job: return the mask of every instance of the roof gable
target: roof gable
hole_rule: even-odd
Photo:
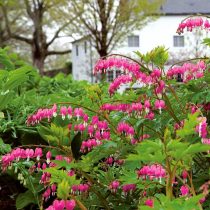
[[[160,9],[161,13],[168,15],[182,15],[199,14],[197,13],[204,14],[210,14],[210,0],[166,0],[166,3],[163,4]]]

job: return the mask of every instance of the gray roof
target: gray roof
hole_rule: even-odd
[[[200,13],[201,14],[210,14],[210,0],[166,0],[166,3],[161,6],[161,13],[168,15],[180,15],[184,14],[185,15],[196,14]]]

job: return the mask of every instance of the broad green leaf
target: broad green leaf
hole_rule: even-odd
[[[195,128],[197,124],[198,126],[199,122],[197,119],[199,113],[195,112],[197,113],[192,114],[188,114],[188,118],[189,119],[185,120],[184,125],[184,127],[178,130],[177,133],[181,138],[184,138],[186,136],[191,135],[195,133]]]
[[[65,200],[67,200],[70,190],[70,186],[68,182],[66,180],[62,180],[62,182],[60,183],[58,183],[57,194],[58,198]]]
[[[16,208],[18,209],[22,209],[26,207],[30,204],[32,203],[36,204],[36,200],[33,194],[30,190],[25,191],[27,192],[21,193],[19,194],[16,200]]]

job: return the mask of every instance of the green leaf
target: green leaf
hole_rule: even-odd
[[[193,154],[201,152],[206,152],[210,150],[210,145],[206,144],[197,143],[195,144],[191,144],[187,149],[185,153],[188,154]]]
[[[9,152],[11,151],[11,147],[10,144],[5,144],[1,138],[0,139],[0,154],[10,153]]]
[[[26,207],[27,206],[32,203],[36,204],[36,200],[33,194],[30,190],[25,191],[27,192],[21,193],[19,194],[16,200],[16,208],[18,209],[22,209]]]
[[[45,170],[45,171],[50,173],[51,175],[51,177],[50,182],[53,183],[60,183],[64,180],[67,181],[70,186],[70,187],[75,184],[78,184],[79,182],[80,181],[76,180],[76,176],[74,175],[75,176],[70,176],[66,173],[68,172],[64,170],[59,170],[56,168],[48,168],[46,169]]]
[[[54,124],[52,122],[50,127],[43,126],[39,126],[37,129],[42,138],[45,140],[50,144],[55,146],[62,145],[66,146],[65,145],[64,143],[66,138],[68,138],[68,135],[69,131],[67,127],[63,127],[57,126]]]
[[[161,163],[164,161],[165,157],[165,155],[163,151],[163,145],[161,141],[159,140],[151,141],[153,140],[145,140],[135,148],[135,152],[136,150],[137,154],[130,154],[126,160],[127,161],[142,161],[146,163]]]
[[[203,42],[201,43],[205,44],[205,45],[210,47],[210,38],[204,38]]]
[[[199,122],[197,119],[197,118],[199,114],[197,111],[196,113],[192,114],[188,114],[188,118],[189,119],[185,120],[184,125],[184,127],[178,130],[177,129],[177,134],[182,138],[187,137],[185,136],[191,135],[195,133],[195,128],[197,124],[198,126]]]
[[[66,180],[62,180],[62,182],[60,183],[58,183],[57,194],[58,198],[62,199],[67,200],[69,193],[70,189],[70,185],[69,184]]]
[[[15,67],[8,54],[7,55],[7,50],[5,49],[0,49],[0,64],[4,64],[3,65],[6,71],[7,70],[14,70],[15,68]]]
[[[0,119],[3,119],[4,117],[4,113],[2,112],[0,112]]]

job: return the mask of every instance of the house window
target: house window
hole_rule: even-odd
[[[118,77],[123,74],[125,74],[120,70],[115,70],[113,71],[107,71],[107,81],[110,82],[111,82]]]
[[[114,71],[107,71],[107,80],[108,82],[112,82],[114,78]]]
[[[135,35],[131,35],[133,36],[128,36],[128,47],[139,47],[139,36]]]
[[[79,47],[80,46],[76,45],[76,56],[80,55],[79,54]]]
[[[122,74],[121,70],[116,70],[115,74],[116,72],[115,78],[116,78]]]
[[[84,45],[84,49],[86,55],[87,52],[87,42],[85,40]]]
[[[174,35],[173,40],[174,47],[184,47],[184,36],[175,36]]]

